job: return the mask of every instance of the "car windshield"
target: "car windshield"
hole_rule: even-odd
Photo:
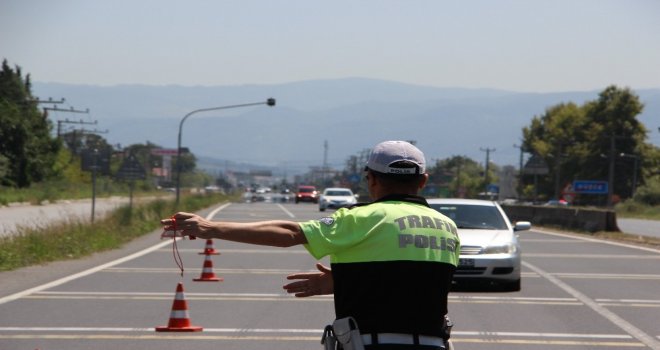
[[[300,188],[298,192],[303,193],[310,193],[314,191],[312,188]]]
[[[445,204],[430,204],[432,208],[440,212],[454,221],[458,228],[471,229],[496,229],[500,230],[507,229],[505,222],[497,208],[493,206],[454,204],[449,205]]]
[[[350,196],[353,194],[349,191],[341,190],[330,190],[332,191],[327,191],[326,194],[328,196]]]

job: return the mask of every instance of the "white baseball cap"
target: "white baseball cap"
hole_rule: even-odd
[[[425,173],[425,158],[423,152],[409,142],[403,141],[385,141],[376,145],[371,152],[365,170],[369,169],[378,172],[388,174],[421,174]],[[413,163],[409,167],[402,166],[401,162]]]

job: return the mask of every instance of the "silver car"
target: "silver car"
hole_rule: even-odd
[[[357,198],[349,188],[340,188],[326,188],[323,192],[319,199],[319,210],[324,211],[329,208],[336,209],[349,206],[357,203]]]
[[[480,281],[495,282],[508,291],[517,291],[521,289],[521,251],[516,231],[528,230],[532,227],[530,222],[520,221],[513,226],[504,211],[496,202],[484,200],[462,199],[428,199],[429,205],[451,219],[456,223],[461,244],[460,261],[454,277],[454,281]]]

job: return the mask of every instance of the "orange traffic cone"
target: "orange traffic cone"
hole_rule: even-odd
[[[213,244],[213,240],[211,239],[207,239],[206,241],[205,248],[203,252],[199,252],[198,254],[203,255],[219,255],[220,253],[214,249]]]
[[[216,277],[215,273],[213,271],[213,264],[211,259],[211,255],[206,255],[205,258],[202,272],[199,278],[193,279],[193,281],[203,281],[216,282],[223,281],[223,278]]]
[[[159,326],[154,328],[158,332],[195,332],[202,331],[203,328],[198,326],[192,326],[188,312],[187,303],[185,299],[182,283],[178,283],[175,298],[173,302],[170,318],[167,326]]]

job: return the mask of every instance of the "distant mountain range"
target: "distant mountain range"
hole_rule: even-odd
[[[197,113],[188,118],[183,125],[182,144],[200,158],[200,165],[212,169],[262,167],[275,167],[288,174],[305,172],[311,166],[321,166],[325,162],[331,167],[342,168],[347,158],[385,139],[415,140],[430,162],[456,155],[466,156],[483,163],[487,154],[482,149],[494,149],[489,160],[500,165],[519,165],[519,150],[512,145],[520,143],[523,127],[528,126],[533,116],[543,114],[548,107],[564,102],[582,103],[597,98],[599,91],[548,93],[524,93],[492,89],[440,88],[361,78],[349,78],[334,80],[318,80],[269,85],[219,86],[152,86],[134,85],[100,86],[33,82],[33,93],[41,99],[67,99],[59,108],[90,109],[89,115],[50,111],[51,120],[71,120],[98,121],[98,125],[85,125],[87,130],[109,131],[101,135],[113,144],[129,145],[148,141],[166,148],[176,148],[179,123],[186,114],[197,109],[265,101],[270,96],[277,100],[276,107],[258,106]],[[646,108],[640,118],[650,131],[650,141],[660,146],[657,129],[660,125],[660,88],[636,90]]]

